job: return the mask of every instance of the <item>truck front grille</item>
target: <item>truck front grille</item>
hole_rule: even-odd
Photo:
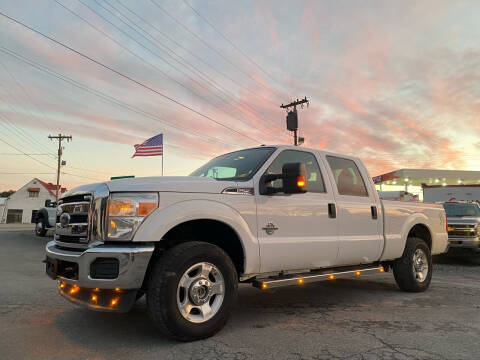
[[[448,233],[449,237],[473,237],[477,236],[476,225],[466,224],[449,224],[449,227],[453,228]]]
[[[79,247],[85,247],[88,242],[88,223],[91,205],[91,194],[86,194],[62,198],[59,203],[57,210],[57,215],[55,239],[60,246],[67,246],[73,244],[81,245]]]

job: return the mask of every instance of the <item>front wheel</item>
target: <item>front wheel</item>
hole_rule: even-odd
[[[39,217],[36,221],[35,232],[36,235],[42,237],[43,237],[46,235],[47,231],[43,217]]]
[[[393,271],[395,279],[398,285],[402,290],[412,292],[422,292],[426,290],[430,283],[432,275],[432,259],[430,249],[422,239],[413,237],[408,239],[402,257],[394,261],[393,266]]]
[[[166,335],[181,341],[191,341],[210,337],[220,330],[226,323],[236,299],[237,291],[237,275],[236,270],[229,256],[220,248],[212,244],[200,242],[187,242],[176,246],[161,257],[155,265],[149,281],[147,293],[147,307],[149,315],[154,324]]]

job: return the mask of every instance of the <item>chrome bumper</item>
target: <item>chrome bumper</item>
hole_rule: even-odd
[[[472,250],[480,251],[480,239],[477,235],[476,237],[450,237],[449,236],[448,241],[447,252],[449,249],[458,248],[462,248]]]
[[[54,240],[46,244],[46,255],[49,261],[66,262],[76,269],[69,277],[56,272],[52,277],[59,281],[59,290],[62,295],[69,300],[96,310],[127,312],[134,303],[137,290],[141,288],[148,265],[154,249],[153,245],[126,244],[121,246],[104,244],[81,251],[58,248]],[[93,278],[90,273],[91,264],[98,258],[113,258],[118,259],[118,276],[114,279]]]

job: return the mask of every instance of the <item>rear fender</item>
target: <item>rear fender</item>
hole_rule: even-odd
[[[390,260],[400,258],[403,254],[407,240],[409,232],[415,225],[419,224],[423,225],[427,228],[430,233],[432,237],[432,246],[433,248],[434,236],[431,231],[432,227],[429,218],[425,214],[419,213],[413,213],[406,218],[402,227],[399,233],[385,234],[385,245],[384,250],[381,257],[381,261]],[[384,224],[387,226],[389,224]]]

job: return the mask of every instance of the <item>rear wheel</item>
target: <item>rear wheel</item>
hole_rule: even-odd
[[[393,266],[393,271],[395,279],[398,285],[402,290],[412,292],[421,292],[426,290],[430,283],[432,275],[432,259],[430,249],[423,240],[419,238],[412,237],[407,239],[407,242],[402,257],[394,261]]]
[[[157,327],[166,335],[181,341],[190,341],[210,337],[220,330],[226,323],[236,299],[237,291],[237,274],[234,266],[228,255],[220,248],[212,244],[199,242],[187,242],[176,246],[161,257],[155,265],[148,285],[147,296],[147,305],[149,316]]]
[[[43,237],[46,235],[47,231],[45,224],[45,221],[43,216],[37,217],[35,229],[35,234],[38,236]]]

